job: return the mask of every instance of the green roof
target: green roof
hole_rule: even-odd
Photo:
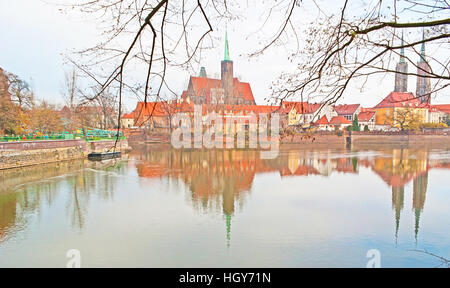
[[[229,53],[229,49],[228,40],[227,32],[226,31],[225,40],[225,50],[224,61],[230,61]]]

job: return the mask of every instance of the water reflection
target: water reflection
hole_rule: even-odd
[[[288,189],[287,185],[304,185],[300,180],[316,178],[327,185],[335,185],[338,193],[341,184],[334,176],[346,174],[355,182],[373,181],[369,175],[386,183],[386,191],[379,191],[380,194],[393,193],[388,208],[392,205],[394,231],[388,233],[398,241],[401,217],[408,214],[404,206],[412,204],[414,228],[411,232],[417,244],[423,214],[429,183],[428,175],[431,169],[450,169],[450,154],[444,150],[408,149],[396,149],[373,151],[287,149],[280,151],[278,159],[262,160],[259,151],[231,150],[174,150],[167,146],[147,146],[128,155],[128,160],[99,163],[84,161],[72,161],[0,172],[0,251],[3,246],[16,238],[24,235],[23,231],[36,226],[35,220],[49,207],[61,207],[64,211],[63,216],[74,233],[92,234],[94,230],[112,220],[106,217],[87,230],[87,223],[97,221],[95,211],[100,203],[114,202],[121,210],[120,203],[129,197],[143,197],[154,185],[156,193],[169,194],[160,183],[168,180],[183,185],[185,192],[179,187],[167,187],[168,191],[183,192],[190,210],[209,217],[219,215],[219,228],[223,229],[226,239],[219,239],[230,247],[232,238],[232,231],[239,213],[250,206],[251,196],[259,193],[254,186],[266,177],[284,189]],[[126,221],[141,221],[133,223],[142,229],[147,228],[144,224],[158,212],[137,209],[136,215],[125,215]],[[170,225],[164,231],[164,216],[158,215],[150,230],[165,235],[171,232]],[[313,208],[295,215],[320,218],[320,207]],[[318,189],[302,186],[298,193],[305,193],[314,190],[316,199],[327,201]],[[124,190],[135,182],[141,183],[141,191],[127,195]],[[344,211],[357,219],[361,210],[353,207],[354,211]],[[352,201],[354,196],[342,194],[342,201]],[[144,242],[152,237],[159,238],[149,233],[142,236]],[[344,207],[342,203],[336,203],[336,211]],[[279,191],[272,191],[279,197],[286,197]],[[293,224],[290,219],[280,218],[285,220],[288,226]],[[124,236],[131,232],[122,227]],[[309,227],[302,227],[306,236]],[[155,209],[156,202],[147,204]],[[273,206],[274,210],[287,208]],[[150,183],[145,179],[153,179],[155,183]],[[355,237],[346,235],[344,230],[342,237]],[[132,214],[134,209],[125,211]],[[405,195],[413,195],[409,200]],[[187,228],[195,230],[194,225]],[[118,195],[122,195],[121,199],[117,200]],[[265,196],[272,200],[277,198]],[[371,196],[365,199],[375,199]],[[319,224],[324,219],[318,219]]]
[[[420,216],[424,208],[428,182],[428,170],[435,168],[445,168],[450,169],[450,158],[441,158],[429,161],[428,150],[398,149],[365,152],[361,151],[335,150],[284,150],[276,160],[262,160],[258,151],[232,150],[198,150],[188,151],[168,149],[163,146],[153,146],[143,152],[133,152],[130,157],[140,161],[136,165],[139,176],[150,178],[172,177],[178,179],[182,179],[189,188],[194,208],[203,209],[218,213],[217,208],[221,202],[221,208],[225,217],[228,243],[231,235],[230,229],[232,217],[235,211],[235,205],[242,206],[246,194],[251,190],[255,175],[270,172],[277,172],[282,177],[329,176],[335,173],[348,173],[357,175],[361,167],[368,168],[379,176],[388,186],[392,187],[392,206],[395,213],[395,238],[397,242],[401,213],[404,206],[404,197],[405,185],[413,181],[413,207],[415,218],[415,234],[416,243],[420,225]]]
[[[124,173],[126,163],[121,161],[93,162],[79,160],[28,167],[17,169],[0,171],[0,244],[26,227],[29,218],[33,215],[39,216],[43,207],[53,205],[61,190],[61,185],[66,185],[69,191],[68,200],[65,206],[67,215],[71,220],[72,228],[82,231],[88,209],[89,199],[95,195],[105,200],[112,200],[118,178],[113,176],[117,173]]]

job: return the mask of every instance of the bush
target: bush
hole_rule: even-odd
[[[369,132],[370,131],[368,125],[365,125],[364,127],[364,131],[367,132]]]
[[[420,126],[420,128],[446,128],[449,126],[445,123],[422,123]]]

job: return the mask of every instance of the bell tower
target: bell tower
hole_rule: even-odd
[[[400,58],[399,62],[396,67],[395,82],[394,92],[407,92],[407,80],[408,64],[405,60],[405,52],[403,46],[404,46],[403,31],[402,33],[401,46],[402,46],[400,54]]]
[[[227,33],[226,31],[225,40],[225,48],[224,59],[221,63],[221,83],[222,87],[224,90],[224,99],[226,104],[233,104],[234,101],[233,96],[234,87],[233,86],[233,61],[230,60],[229,51],[228,38]]]
[[[419,62],[417,64],[418,69],[417,70],[417,75],[416,96],[420,99],[421,103],[425,103],[430,104],[431,98],[431,87],[430,78],[426,77],[431,71],[431,68],[426,60],[425,55],[425,44],[423,41],[421,50],[421,54]],[[424,41],[424,31],[423,33],[423,39]]]

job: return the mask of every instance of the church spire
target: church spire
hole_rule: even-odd
[[[227,32],[226,30],[225,41],[225,46],[224,61],[230,61],[229,53],[229,49],[228,40]]]
[[[402,46],[400,53],[401,54],[400,57],[400,63],[405,63],[405,51],[403,45],[404,47],[404,34],[402,30],[401,46]]]
[[[424,43],[423,41],[421,48],[421,53],[420,62],[426,62],[425,57],[425,41]],[[425,39],[425,33],[423,28],[423,35],[422,40],[424,41]]]
[[[408,63],[406,62],[404,45],[404,35],[402,30],[401,43],[400,57],[399,61],[396,66],[395,81],[394,91],[397,92],[407,92],[407,81]]]

